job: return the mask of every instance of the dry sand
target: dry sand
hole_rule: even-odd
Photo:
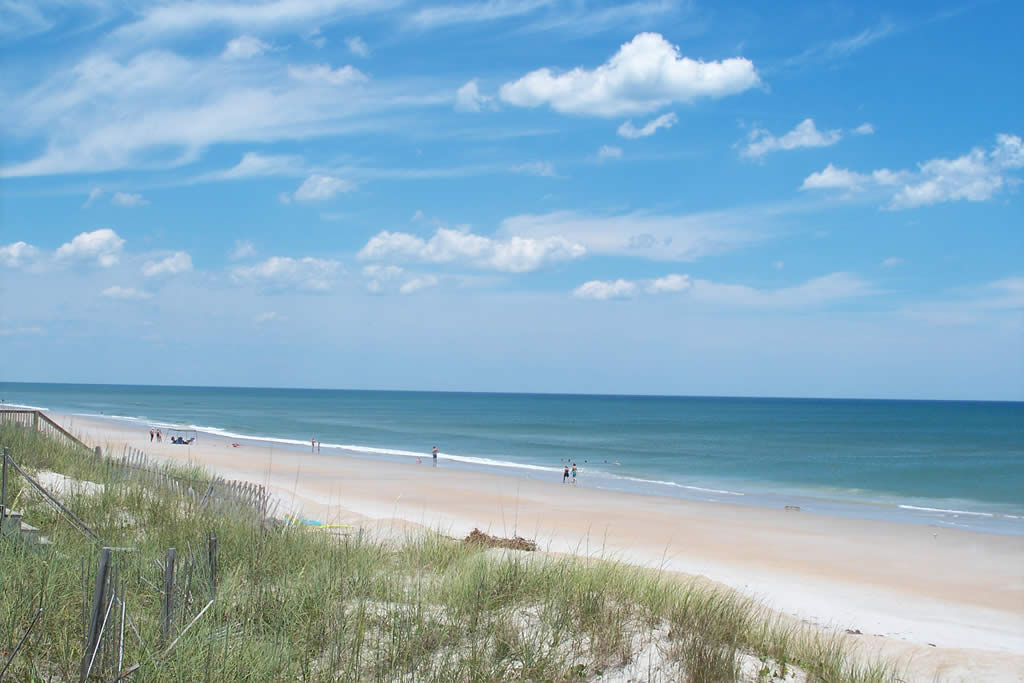
[[[324,523],[353,523],[395,529],[423,526],[461,537],[476,526],[495,535],[533,537],[543,550],[598,556],[705,577],[740,590],[799,620],[828,628],[859,630],[863,635],[849,636],[872,651],[899,658],[908,668],[911,680],[1024,681],[1024,539],[935,527],[814,515],[799,512],[629,494],[446,468],[443,458],[435,469],[426,455],[421,464],[342,455],[335,451],[318,455],[248,443],[233,448],[230,441],[204,435],[192,446],[150,443],[148,431],[120,423],[66,416],[53,416],[87,442],[118,452],[125,443],[156,457],[195,462],[226,477],[265,484],[292,509]]]

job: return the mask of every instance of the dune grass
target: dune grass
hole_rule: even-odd
[[[897,681],[896,671],[884,664],[865,665],[838,637],[778,621],[757,604],[734,594],[618,562],[484,548],[431,533],[412,534],[398,541],[356,532],[344,535],[261,522],[250,510],[204,508],[168,492],[115,482],[100,461],[16,426],[3,426],[0,441],[23,468],[61,472],[76,479],[105,484],[102,494],[66,496],[64,502],[102,537],[104,545],[135,549],[115,552],[131,627],[124,640],[124,664],[141,664],[132,681],[336,681],[550,681],[609,680],[629,668],[632,680],[694,681],[777,680],[798,668],[812,681]],[[52,550],[41,554],[9,539],[0,540],[0,651],[11,652],[41,603],[45,613],[9,669],[13,680],[77,680],[84,639],[83,577],[90,592],[99,549],[13,476],[8,481],[8,500],[55,542]],[[201,558],[210,533],[219,539],[217,587],[214,603],[168,653],[161,631],[161,558],[173,546],[181,557]],[[211,597],[202,562],[193,585],[181,591],[172,637],[197,615]],[[209,473],[177,469],[176,473],[204,485]],[[756,661],[753,673],[740,674],[743,659]]]

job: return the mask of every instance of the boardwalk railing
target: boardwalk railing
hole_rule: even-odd
[[[41,433],[49,437],[75,447],[80,447],[92,452],[91,448],[41,411],[28,409],[1,409],[0,414],[0,424],[15,424]]]

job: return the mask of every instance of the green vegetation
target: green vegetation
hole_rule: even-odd
[[[129,624],[124,637],[124,667],[140,664],[131,681],[335,681],[502,681],[643,680],[686,681],[781,680],[799,669],[812,681],[896,681],[894,670],[882,664],[863,666],[840,638],[778,621],[750,600],[660,573],[619,563],[484,547],[425,532],[398,541],[372,538],[361,533],[333,536],[306,528],[261,523],[251,509],[200,507],[194,500],[144,485],[118,483],[104,463],[18,427],[4,426],[0,438],[18,464],[32,471],[50,470],[105,485],[102,493],[64,495],[63,502],[110,546],[135,549],[115,552]],[[15,475],[8,480],[8,501],[55,543],[51,550],[39,552],[8,538],[0,539],[0,651],[10,653],[26,631],[41,601],[45,612],[11,666],[12,680],[78,680],[86,619],[100,548],[66,521]],[[178,606],[170,636],[161,632],[163,572],[159,565],[170,547],[177,549],[180,567],[193,569],[175,595]],[[207,540],[212,533],[219,541],[214,602],[168,653],[167,646],[198,615],[210,599]],[[200,471],[174,470],[201,492],[210,476]]]

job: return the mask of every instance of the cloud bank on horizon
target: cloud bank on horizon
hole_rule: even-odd
[[[583,3],[553,0],[439,4],[351,0],[167,1],[137,3],[44,1],[0,4],[0,39],[7,54],[2,113],[0,283],[11,303],[0,310],[0,349],[23,358],[10,380],[175,382],[164,361],[192,366],[205,383],[395,388],[1024,399],[1024,244],[1022,104],[1013,67],[1024,55],[1014,33],[1024,9],[1000,2],[930,15],[917,4],[859,4],[833,14],[804,2],[728,7],[686,2]],[[940,60],[927,46],[950,46]]]

